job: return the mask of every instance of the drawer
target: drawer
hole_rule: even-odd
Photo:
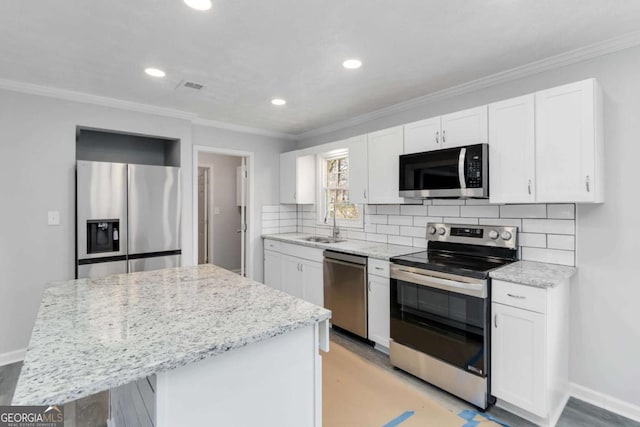
[[[279,252],[280,250],[281,242],[273,240],[265,239],[264,242],[264,249],[266,250],[270,250]]]
[[[513,307],[520,308],[540,313],[546,313],[546,290],[539,288],[507,282],[496,280],[492,280],[492,301]]]
[[[385,278],[389,278],[389,263],[388,261],[370,258],[368,260],[368,273]]]
[[[299,258],[322,263],[323,261],[323,249],[314,248],[302,245],[291,244],[282,242],[280,242],[280,247],[279,252],[283,254],[288,255]]]

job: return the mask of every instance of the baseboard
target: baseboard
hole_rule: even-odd
[[[26,353],[26,348],[17,350],[0,354],[0,366],[11,364],[17,362],[23,361]]]
[[[591,404],[635,421],[640,422],[640,406],[635,405],[617,398],[608,395],[588,388],[578,384],[570,383],[569,386],[571,396]]]

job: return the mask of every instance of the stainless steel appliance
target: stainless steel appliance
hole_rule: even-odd
[[[400,160],[399,193],[401,197],[414,198],[489,198],[488,144],[477,144],[467,146],[444,149],[411,154],[401,155]]]
[[[469,225],[454,225],[430,223],[427,228],[428,250],[391,259],[390,279],[390,360],[393,365],[429,382],[483,409],[490,403],[490,286],[489,271],[517,260],[517,227],[505,227]]]
[[[367,258],[333,251],[325,250],[323,266],[324,274],[324,306],[332,311],[332,325],[336,326],[366,339],[368,331],[367,326]]]
[[[84,161],[78,161],[76,173],[76,278],[82,278],[176,266],[180,265],[180,214],[181,210],[180,187],[180,168],[170,167]]]

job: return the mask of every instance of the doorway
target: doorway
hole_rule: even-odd
[[[252,213],[251,181],[250,177],[252,153],[237,152],[205,147],[194,147],[194,214],[196,257],[198,264],[210,263],[235,272],[244,276],[252,277],[251,225]]]

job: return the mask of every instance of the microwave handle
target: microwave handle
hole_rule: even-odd
[[[461,148],[459,153],[458,170],[459,181],[460,187],[461,189],[465,189],[466,187],[465,164],[466,154],[466,148]]]

